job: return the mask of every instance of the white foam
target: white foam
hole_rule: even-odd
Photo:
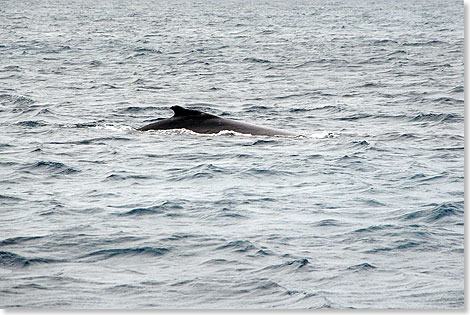
[[[324,130],[324,131],[316,133],[314,133],[309,136],[310,138],[321,139],[331,138],[335,138],[339,137],[339,134],[338,134]]]
[[[135,128],[125,125],[121,125],[117,126],[108,124],[103,124],[105,125],[98,125],[90,128],[102,130],[109,130],[113,131],[126,132],[134,130]]]

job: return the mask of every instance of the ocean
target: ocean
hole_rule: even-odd
[[[152,1],[87,0],[5,1],[0,7],[0,308],[60,309],[464,309],[464,7],[461,1],[292,0]],[[142,132],[135,129],[170,115],[173,104],[240,121],[298,133],[298,137],[240,135],[229,131],[204,136],[184,129]]]

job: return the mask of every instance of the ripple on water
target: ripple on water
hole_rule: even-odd
[[[135,248],[106,249],[95,251],[79,257],[81,259],[91,259],[94,261],[100,261],[109,259],[114,258],[122,257],[143,256],[151,256],[151,257],[164,255],[171,251],[167,248],[159,247],[139,247]]]
[[[424,206],[428,209],[422,210],[414,211],[405,215],[401,216],[401,219],[407,221],[421,221],[429,223],[437,223],[443,221],[457,221],[459,222],[463,220],[464,209],[463,208],[463,202],[446,202],[439,204],[434,203]]]
[[[48,161],[40,161],[35,163],[27,165],[26,169],[33,170],[33,171],[38,170],[46,171],[47,173],[57,175],[69,175],[74,174],[79,172],[81,171],[67,166],[64,164],[60,162]]]
[[[140,216],[149,215],[162,214],[168,212],[166,211],[179,210],[183,209],[183,206],[179,204],[170,201],[166,201],[162,203],[161,204],[143,208],[136,208],[119,214],[119,216]]]
[[[46,264],[53,263],[62,262],[65,260],[60,260],[48,258],[28,258],[9,251],[0,251],[0,266],[7,267],[15,268],[20,267],[26,267],[37,264]]]

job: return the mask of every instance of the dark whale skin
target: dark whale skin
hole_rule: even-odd
[[[180,106],[172,106],[171,108],[174,112],[174,116],[170,118],[164,119],[136,129],[140,131],[178,129],[187,129],[197,133],[206,134],[211,134],[218,133],[225,130],[245,134],[271,136],[296,136],[296,134],[281,130],[258,126],[234,120],[222,118],[217,116],[194,110],[187,109]]]

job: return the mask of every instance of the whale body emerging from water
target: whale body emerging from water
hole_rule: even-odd
[[[238,133],[255,135],[276,136],[296,136],[296,134],[281,130],[258,126],[229,119],[222,118],[214,115],[195,110],[186,109],[180,106],[173,106],[170,108],[174,111],[174,116],[170,118],[160,120],[140,128],[137,129],[141,131],[156,130],[181,129],[187,129],[197,133],[208,134],[218,133],[222,131],[233,131]]]

